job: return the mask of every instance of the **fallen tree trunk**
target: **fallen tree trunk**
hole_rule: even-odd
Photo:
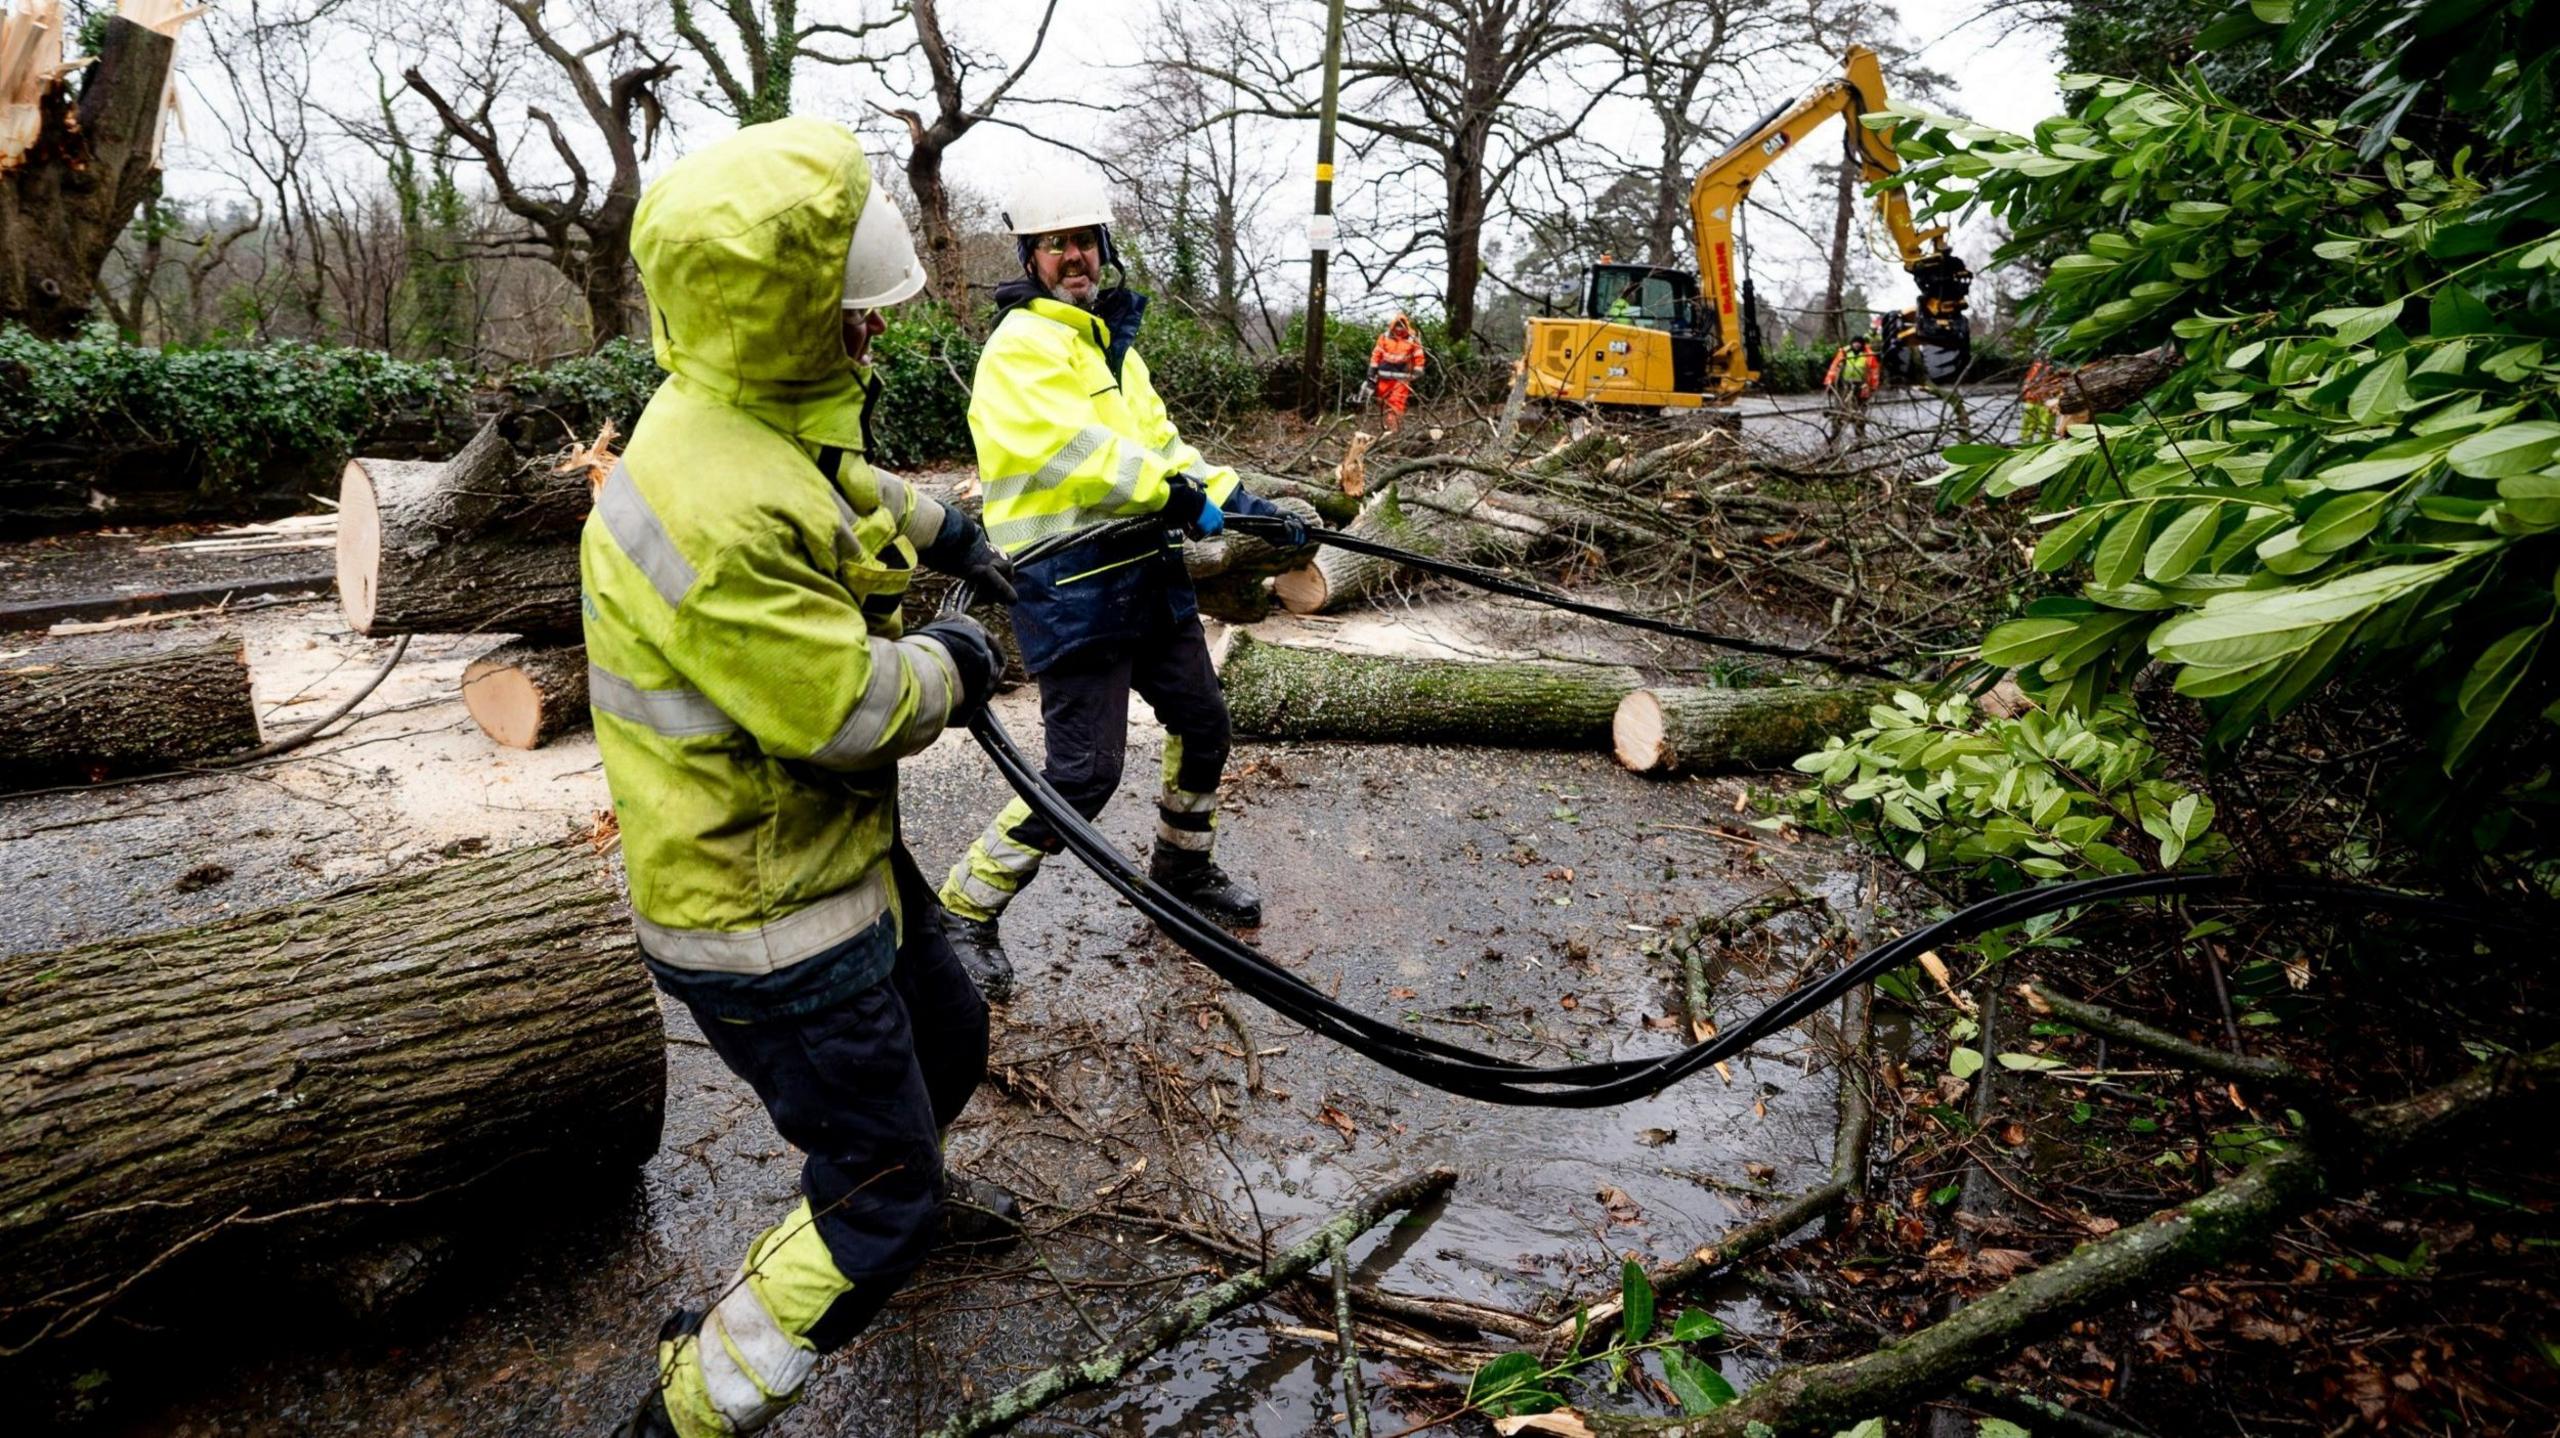
[[[578,533],[593,502],[589,478],[582,467],[558,472],[549,460],[522,461],[492,420],[452,460],[440,463],[359,458],[349,461],[342,478],[336,559],[341,606],[351,627],[361,634],[510,632],[530,636],[575,637],[581,628]]]
[[[0,1357],[77,1332],[157,1273],[199,1261],[261,1262],[290,1247],[381,1236],[419,1205],[475,1195],[548,1203],[563,1172],[628,1170],[656,1150],[663,1104],[663,1030],[618,891],[594,853],[581,844],[522,849],[200,927],[0,960],[0,1197]]]
[[[1186,574],[1193,585],[1201,614],[1229,623],[1248,624],[1267,618],[1273,606],[1271,587],[1274,577],[1312,564],[1304,553],[1282,550],[1257,537],[1229,531],[1211,540],[1186,542],[1183,552]],[[1273,502],[1311,529],[1318,527],[1319,516],[1313,505],[1284,494]]]
[[[1220,674],[1237,732],[1283,739],[1343,739],[1382,742],[1447,742],[1520,747],[1594,749],[1606,740],[1617,705],[1643,681],[1631,667],[1527,660],[1479,661],[1368,655],[1270,643],[1241,632],[1231,638]]]
[[[230,755],[256,746],[259,736],[242,639],[234,632],[164,645],[95,641],[45,645],[0,665],[0,790],[89,781]]]
[[[1104,1350],[1047,1370],[932,1429],[932,1438],[969,1438],[1007,1430],[1061,1398],[1118,1382],[1137,1362],[1200,1331],[1217,1318],[1273,1291],[1328,1259],[1339,1245],[1450,1186],[1457,1176],[1453,1169],[1435,1168],[1404,1177],[1371,1194],[1259,1268],[1250,1269],[1161,1310],[1142,1322],[1130,1335]]]
[[[1872,685],[1832,688],[1786,685],[1743,689],[1665,687],[1635,690],[1617,707],[1611,728],[1617,760],[1633,772],[1658,774],[1726,768],[1763,768],[1788,764],[1852,722],[1884,694]]]
[[[460,682],[465,707],[484,732],[501,745],[530,750],[589,723],[587,654],[584,645],[521,640],[500,647],[467,665]]]
[[[2315,1207],[2340,1184],[2425,1144],[2443,1142],[2508,1099],[2545,1101],[2560,1072],[2560,1047],[2481,1066],[2442,1088],[2361,1113],[2347,1128],[2297,1141],[2194,1200],[2157,1213],[2001,1286],[1929,1328],[1858,1358],[1781,1370],[1733,1404],[1693,1417],[1667,1419],[1595,1414],[1576,1415],[1599,1438],[1744,1438],[1745,1433],[1828,1434],[1873,1415],[1903,1411],[2073,1320],[2218,1263],[2271,1237],[2283,1224]],[[2532,1132],[2537,1122],[2527,1114],[2506,1116],[2513,1131]]]
[[[1350,534],[1426,556],[1473,564],[1512,561],[1525,552],[1532,536],[1522,530],[1538,522],[1507,515],[1508,526],[1455,517],[1476,507],[1481,491],[1462,479],[1408,507],[1398,490],[1385,490],[1346,530]],[[1321,551],[1315,564],[1277,579],[1274,594],[1291,613],[1320,613],[1353,605],[1389,585],[1402,568],[1394,560],[1330,547]]]

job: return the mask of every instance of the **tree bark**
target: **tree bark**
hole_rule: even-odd
[[[119,17],[106,21],[96,64],[89,68],[75,104],[67,76],[52,82],[40,99],[41,129],[27,152],[13,163],[0,158],[0,323],[16,322],[44,339],[74,335],[91,311],[103,262],[144,199],[157,191],[159,168],[153,144],[177,40]]]
[[[2111,356],[2088,362],[2062,377],[2053,405],[2059,413],[2073,417],[2123,411],[2177,372],[2181,362],[2179,350],[2173,343],[2131,355]]]
[[[405,1209],[474,1193],[550,1201],[550,1168],[626,1170],[656,1150],[663,1106],[664,1034],[615,884],[585,844],[521,849],[200,927],[0,960],[0,1141],[0,1354],[73,1333],[168,1267],[218,1259],[255,1263],[281,1246],[390,1232]]]
[[[196,640],[138,647],[129,640],[47,645],[0,666],[0,790],[96,780],[228,755],[256,746],[259,735],[242,640],[235,632]]]
[[[1643,682],[1631,667],[1524,660],[1476,661],[1366,655],[1269,643],[1240,632],[1230,639],[1221,675],[1234,725],[1240,733],[1287,739],[1466,744],[1590,750],[1605,743],[1617,704]]]
[[[1408,505],[1400,489],[1383,492],[1378,500],[1366,507],[1345,532],[1427,556],[1471,563],[1514,559],[1525,551],[1530,536],[1523,528],[1544,529],[1537,521],[1516,520],[1518,528],[1457,517],[1476,507],[1480,492],[1473,483],[1459,479],[1427,499]],[[1314,566],[1282,577],[1274,586],[1279,601],[1293,613],[1321,613],[1349,606],[1385,588],[1401,570],[1395,560],[1328,547],[1320,553]]]
[[[1261,1267],[1248,1270],[1154,1313],[1127,1337],[1107,1349],[1049,1369],[932,1429],[931,1438],[970,1438],[1007,1430],[1065,1396],[1116,1384],[1137,1362],[1202,1330],[1219,1317],[1269,1293],[1326,1260],[1337,1247],[1392,1215],[1448,1188],[1457,1178],[1454,1169],[1437,1168],[1404,1177],[1373,1193]]]
[[[1875,686],[1829,688],[1789,685],[1750,689],[1667,687],[1639,690],[1627,696],[1617,709],[1611,729],[1618,762],[1635,772],[1661,774],[1728,768],[1763,768],[1785,764],[1814,748],[1883,697]]]
[[[583,644],[550,644],[530,639],[508,643],[467,665],[460,682],[465,707],[484,732],[501,745],[526,750],[538,748],[560,735],[589,725],[587,656]]]
[[[342,480],[337,565],[341,606],[351,627],[361,634],[509,632],[531,636],[576,636],[581,628],[578,532],[591,505],[591,486],[583,469],[557,475],[548,461],[521,461],[492,421],[451,461],[437,463],[357,458],[348,463]]]

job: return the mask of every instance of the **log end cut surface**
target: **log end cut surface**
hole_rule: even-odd
[[[1615,754],[1621,764],[1633,772],[1649,772],[1665,764],[1669,756],[1662,704],[1652,691],[1640,690],[1627,696],[1619,705],[1612,720],[1612,735]]]
[[[588,708],[585,649],[582,645],[552,646],[520,642],[511,644],[471,662],[462,674],[461,689],[467,712],[494,741],[509,747],[531,750],[587,722]]]
[[[378,495],[362,460],[350,460],[342,474],[336,553],[338,588],[344,616],[357,633],[370,635],[376,611],[381,559],[382,527]]]
[[[1287,611],[1294,614],[1319,614],[1325,606],[1329,585],[1320,568],[1312,562],[1273,577],[1273,594]]]

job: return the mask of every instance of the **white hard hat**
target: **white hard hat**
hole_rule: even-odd
[[[904,301],[922,290],[927,280],[904,219],[893,202],[875,191],[858,217],[845,261],[842,307],[847,310],[879,308]]]
[[[1005,201],[1002,218],[1008,232],[1022,237],[1089,226],[1109,226],[1113,221],[1107,191],[1100,175],[1081,165],[1069,163],[1026,172],[1015,183]]]

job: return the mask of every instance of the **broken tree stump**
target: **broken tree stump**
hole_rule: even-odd
[[[259,736],[243,642],[236,632],[171,643],[105,637],[50,644],[0,664],[0,791],[103,779],[231,755],[257,746]]]
[[[1660,774],[1727,768],[1766,768],[1786,765],[1847,726],[1885,693],[1872,685],[1832,688],[1786,685],[1743,689],[1663,687],[1635,690],[1617,707],[1611,730],[1618,762],[1634,772]]]
[[[1270,643],[1239,631],[1229,642],[1220,675],[1237,732],[1274,738],[1446,743],[1589,750],[1602,746],[1621,700],[1643,683],[1636,670],[1622,666],[1530,660],[1479,661],[1372,655]]]
[[[558,644],[518,639],[467,664],[460,681],[465,708],[488,736],[504,746],[530,750],[589,723],[587,655],[583,644]]]
[[[558,470],[550,459],[522,460],[493,419],[452,459],[443,463],[355,458],[342,476],[336,569],[342,608],[352,629],[369,637],[409,633],[507,632],[536,637],[575,637],[581,631],[578,535],[593,501],[586,469]]]
[[[100,272],[117,238],[159,181],[158,133],[177,46],[175,35],[112,16],[99,32],[99,50],[72,93],[77,67],[58,64],[62,37],[48,26],[12,27],[13,54],[0,56],[0,78],[36,86],[31,113],[0,92],[0,324],[20,324],[42,339],[64,339],[76,334],[93,309]]]
[[[421,1220],[426,1205],[476,1196],[547,1205],[564,1175],[627,1171],[656,1150],[663,1106],[664,1033],[618,888],[592,849],[584,844],[523,848],[204,926],[0,959],[0,1244],[0,1357],[76,1332],[162,1271],[199,1260],[250,1263],[314,1243],[373,1241]]]
[[[1430,497],[1417,496],[1410,505],[1400,488],[1385,490],[1345,531],[1350,534],[1426,556],[1466,563],[1506,562],[1520,557],[1544,526],[1541,522],[1506,513],[1499,524],[1458,517],[1477,507],[1482,493],[1474,483],[1459,479]],[[1350,606],[1387,587],[1403,567],[1384,557],[1327,547],[1313,565],[1279,577],[1274,584],[1275,597],[1293,614],[1321,613]]]

